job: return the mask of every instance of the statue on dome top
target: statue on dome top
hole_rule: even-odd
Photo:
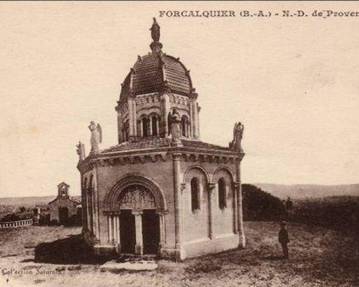
[[[159,42],[160,36],[160,27],[157,22],[155,17],[154,19],[153,17],[153,24],[151,28],[150,27],[151,32],[151,36],[154,42]]]

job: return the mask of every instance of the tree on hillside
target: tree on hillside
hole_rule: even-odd
[[[298,201],[290,214],[291,221],[303,223],[310,225],[318,225],[348,232],[357,232],[357,236],[359,237],[358,225],[359,223],[359,197],[341,196],[334,196],[336,197],[313,198]]]
[[[285,205],[287,212],[291,210],[292,210],[293,206],[293,203],[290,197],[287,197],[287,199],[285,203]]]
[[[243,216],[245,221],[273,221],[280,220],[286,218],[286,210],[285,206],[282,201],[278,198],[262,190],[256,186],[249,184],[242,184],[243,202]]]

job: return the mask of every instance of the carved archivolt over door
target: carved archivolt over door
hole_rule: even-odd
[[[166,201],[163,193],[159,186],[151,180],[142,175],[132,174],[127,174],[116,183],[106,195],[103,202],[104,212],[112,212],[118,211],[121,209],[133,209],[137,208],[142,209],[155,209],[160,212],[165,212],[167,209]]]
[[[119,201],[120,209],[133,209],[137,210],[148,209],[156,209],[155,199],[151,192],[146,188],[140,185],[131,185],[121,192],[121,197],[120,195]]]

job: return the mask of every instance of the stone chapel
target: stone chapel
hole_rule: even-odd
[[[147,55],[139,56],[123,82],[120,95],[115,108],[117,114],[118,130],[118,144],[109,148],[101,149],[102,131],[100,124],[91,121],[89,128],[91,132],[91,152],[85,156],[84,145],[80,142],[77,147],[79,158],[78,166],[81,176],[83,216],[83,236],[98,254],[110,253],[125,254],[153,254],[161,257],[183,259],[245,246],[245,240],[242,216],[242,201],[240,165],[244,154],[241,145],[243,127],[242,123],[236,123],[233,132],[233,139],[227,148],[200,141],[200,132],[198,95],[194,87],[189,71],[179,59],[163,52],[160,40],[160,28],[155,18],[151,30],[152,43],[150,45],[151,50]]]
[[[62,181],[58,186],[58,193],[55,199],[48,203],[49,213],[49,223],[54,222],[65,225],[70,225],[81,222],[81,206],[79,201],[69,196],[69,185]],[[40,216],[41,211],[38,215]]]

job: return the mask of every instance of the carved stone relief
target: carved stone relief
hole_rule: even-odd
[[[121,197],[119,201],[120,209],[132,209],[136,210],[149,209],[155,209],[156,207],[155,201],[154,197],[150,191],[143,187],[139,185],[135,185],[127,188],[122,192]]]

